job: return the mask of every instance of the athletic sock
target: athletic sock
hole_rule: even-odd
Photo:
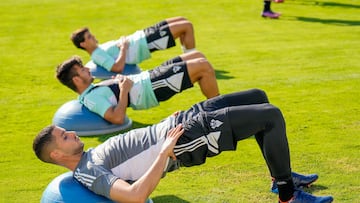
[[[271,11],[271,6],[270,8],[271,4],[271,1],[268,1],[264,0],[264,11],[263,9],[264,12]]]
[[[181,48],[183,52],[183,53],[187,53],[193,51],[197,50],[196,49],[196,48],[189,49],[185,48],[187,47],[181,46]]]
[[[288,179],[282,180],[275,180],[276,183],[278,187],[279,195],[279,199],[284,202],[288,201],[289,200],[293,197],[294,189],[294,184],[292,178]]]

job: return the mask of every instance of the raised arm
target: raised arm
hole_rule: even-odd
[[[119,179],[115,181],[110,190],[110,195],[111,199],[117,201],[121,202],[125,202],[144,203],[156,187],[160,180],[169,157],[175,160],[176,158],[173,152],[173,149],[178,139],[184,132],[181,124],[169,131],[167,137],[157,158],[153,164],[142,177],[131,185],[124,181]]]
[[[126,54],[129,44],[128,40],[124,37],[122,37],[120,43],[116,45],[119,47],[120,51],[120,53],[118,57],[115,61],[114,65],[112,66],[111,71],[121,73],[123,70],[125,66],[126,58]]]
[[[120,92],[119,97],[119,101],[117,105],[109,108],[104,114],[104,118],[108,121],[115,124],[123,124],[125,119],[126,113],[126,109],[128,105],[129,99],[128,94],[132,86],[133,82],[128,78],[124,76],[117,76],[119,80],[119,86]]]

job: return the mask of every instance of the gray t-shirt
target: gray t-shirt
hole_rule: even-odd
[[[155,160],[160,151],[168,130],[174,127],[174,117],[172,116],[159,123],[159,124],[143,128],[135,129],[122,135],[112,137],[95,148],[90,149],[84,153],[80,162],[74,172],[74,177],[91,190],[96,193],[110,198],[110,189],[112,184],[119,178],[128,182],[131,183],[137,180],[148,170]],[[169,162],[168,165],[176,163]],[[173,169],[173,166],[167,166],[169,167]]]

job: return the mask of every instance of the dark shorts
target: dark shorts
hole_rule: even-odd
[[[143,30],[145,34],[148,45],[150,52],[154,52],[153,51],[166,49],[172,47],[176,45],[175,41],[169,27],[168,23],[166,21],[162,21],[158,23]]]
[[[186,62],[180,62],[178,63],[174,63],[166,65],[162,65],[155,68],[149,71],[153,90],[158,101],[163,101],[167,100],[177,93],[181,92],[186,89],[193,87],[188,73],[187,68]]]
[[[237,143],[232,136],[232,130],[228,116],[227,112],[228,108],[225,108],[210,112],[201,112],[192,117],[192,118],[182,122],[183,128],[185,130],[183,134],[179,139],[174,149],[175,156],[181,161],[181,165],[189,167],[189,166],[198,165],[205,163],[206,158],[218,155],[223,151],[234,150],[236,149],[236,145]]]

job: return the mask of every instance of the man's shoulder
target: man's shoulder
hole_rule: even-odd
[[[92,153],[94,149],[90,149],[86,152],[84,152],[82,157],[79,163],[74,172],[73,177],[89,189],[97,194],[99,194],[110,198],[109,194],[111,186],[107,183],[114,182],[117,178],[111,171],[107,169],[102,165],[93,160],[94,157]]]

